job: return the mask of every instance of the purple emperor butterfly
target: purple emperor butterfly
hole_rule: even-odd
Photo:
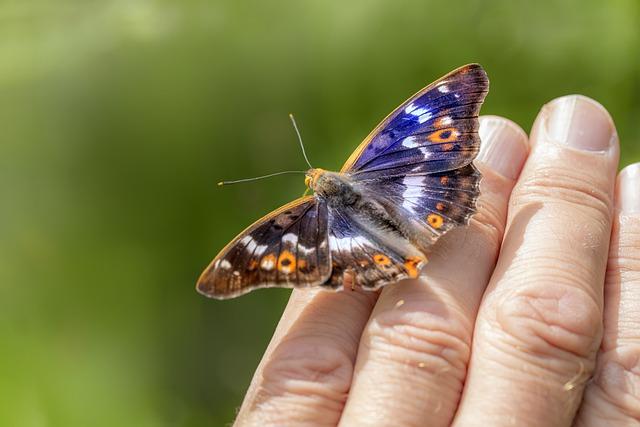
[[[384,119],[359,146],[339,172],[311,169],[307,171],[305,183],[315,194],[294,201],[258,220],[223,248],[198,279],[197,290],[206,296],[221,299],[232,298],[262,287],[320,287],[329,289],[356,288],[374,290],[401,279],[417,277],[427,261],[427,255],[438,238],[453,227],[467,223],[475,211],[481,175],[472,163],[479,150],[478,113],[488,90],[489,80],[480,64],[469,64],[453,71],[416,93]]]

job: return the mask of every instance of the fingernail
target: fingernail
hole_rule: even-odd
[[[640,163],[635,163],[624,168],[619,174],[617,206],[620,211],[627,213],[640,213]]]
[[[545,121],[547,135],[554,141],[580,150],[593,151],[605,151],[617,140],[617,136],[612,118],[603,106],[592,99],[579,95],[570,95],[553,100],[546,106],[549,111]]]
[[[481,141],[480,151],[478,155],[477,159],[485,164],[501,175],[510,179],[517,179],[528,154],[528,139],[526,134],[518,125],[511,121],[497,116],[482,116],[480,119],[479,134]]]

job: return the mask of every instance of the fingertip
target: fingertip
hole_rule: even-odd
[[[545,104],[540,111],[534,124],[531,140],[533,144],[556,144],[587,152],[609,152],[613,149],[617,149],[618,143],[618,136],[613,118],[605,107],[595,100],[583,95],[573,94],[556,98]]]
[[[528,137],[522,128],[514,122],[508,119],[498,116],[481,116],[479,119],[479,134],[481,141],[480,151],[477,159],[489,167],[495,172],[505,177],[513,180],[517,179],[524,163],[528,155],[529,150]]]
[[[624,213],[636,213],[640,212],[640,162],[626,166],[619,174],[617,186],[618,188],[616,200],[617,208]]]

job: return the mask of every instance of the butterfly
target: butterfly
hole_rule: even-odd
[[[233,298],[258,288],[273,287],[375,290],[401,279],[418,277],[435,242],[450,229],[467,223],[475,212],[481,175],[472,163],[480,147],[478,113],[490,86],[487,76],[480,64],[469,64],[452,71],[421,90],[398,107],[377,126],[351,155],[338,173],[313,167],[306,172],[305,183],[313,194],[293,201],[255,222],[223,248],[201,275],[197,283],[197,290],[206,296],[219,299]]]

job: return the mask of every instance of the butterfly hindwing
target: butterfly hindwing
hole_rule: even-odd
[[[481,176],[472,163],[459,169],[433,174],[421,174],[401,176],[383,177],[366,181],[361,188],[372,197],[384,198],[384,203],[389,210],[394,211],[395,215],[415,224],[423,231],[420,238],[415,241],[422,250],[426,250],[444,233],[455,226],[467,224],[470,218],[475,212],[477,198],[479,194],[479,184]]]
[[[197,288],[202,294],[215,298],[223,299],[237,296],[259,287],[304,287],[318,285],[326,281],[330,274],[330,258],[328,242],[328,215],[326,203],[322,200],[309,195],[286,205],[256,222],[226,246],[203,273],[198,281]]]
[[[402,247],[391,247],[375,236],[375,230],[370,232],[357,225],[345,211],[330,209],[330,216],[331,228],[329,232],[329,241],[332,263],[332,272],[330,278],[323,286],[334,289],[344,288],[349,289],[357,287],[370,290],[374,290],[386,284],[406,278],[415,278],[426,263],[426,258],[409,245]]]
[[[435,173],[447,171],[462,167],[472,162],[478,151],[480,141],[477,134],[478,124],[477,116],[481,105],[488,91],[488,80],[486,74],[480,65],[470,64],[452,72],[426,87],[402,104],[380,123],[358,148],[343,167],[342,171],[352,176],[354,180],[365,180],[383,175],[402,175],[424,172]]]

